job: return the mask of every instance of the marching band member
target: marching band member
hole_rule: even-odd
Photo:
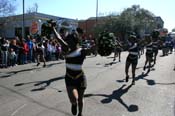
[[[146,36],[147,45],[146,46],[146,59],[145,64],[143,69],[145,70],[146,68],[147,63],[149,63],[148,70],[149,73],[151,67],[151,63],[153,60],[153,45],[151,36]]]
[[[156,63],[156,59],[158,54],[158,50],[159,48],[158,47],[159,43],[158,38],[153,38],[152,46],[153,50],[153,56],[154,66]]]
[[[86,89],[87,85],[86,77],[83,71],[82,67],[84,60],[86,57],[86,50],[82,48],[79,48],[78,44],[79,42],[79,40],[83,32],[79,27],[78,29],[71,34],[67,35],[64,40],[62,38],[58,33],[53,25],[53,28],[55,35],[57,39],[61,45],[65,54],[66,69],[65,82],[67,90],[68,96],[72,105],[71,110],[73,115],[76,115],[77,113],[77,106],[79,110],[78,116],[82,116],[83,104],[83,99],[84,93]]]
[[[138,58],[139,52],[138,54],[139,50],[138,52],[138,46],[136,38],[136,36],[132,35],[129,37],[129,50],[128,48],[129,53],[126,60],[125,70],[126,76],[126,81],[127,83],[129,78],[128,71],[131,64],[132,66],[132,79],[133,77],[132,83],[134,86],[135,82],[135,73],[138,62]]]
[[[119,61],[120,63],[121,59],[122,45],[121,44],[117,39],[116,37],[115,44],[114,53],[114,57],[113,61],[115,61],[117,56],[118,58],[119,56]]]

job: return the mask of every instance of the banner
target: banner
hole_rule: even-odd
[[[35,20],[35,22],[32,22],[31,29],[30,30],[31,34],[36,34],[38,31],[38,24]]]

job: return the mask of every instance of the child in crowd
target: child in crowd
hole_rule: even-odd
[[[9,66],[14,66],[16,62],[16,54],[13,48],[10,48],[9,53]]]

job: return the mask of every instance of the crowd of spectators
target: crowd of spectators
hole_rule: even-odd
[[[50,61],[62,59],[63,60],[64,58],[62,54],[61,46],[60,45],[57,41],[57,40],[52,37],[51,39],[47,39],[46,37],[36,38],[33,37],[29,35],[24,39],[25,38],[14,37],[16,38],[12,39],[9,40],[4,37],[0,37],[0,68],[5,68],[12,67],[17,65],[21,65],[30,63],[34,63],[38,61],[37,60],[36,57],[38,44],[41,44],[41,46],[43,49],[44,56],[47,62]]]

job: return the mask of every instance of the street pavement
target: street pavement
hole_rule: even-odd
[[[107,57],[95,56],[87,56],[83,66],[84,71],[87,77],[88,86],[85,93],[84,102],[84,108],[83,112],[84,116],[175,116],[175,71],[173,70],[175,63],[175,53],[169,55],[161,58],[161,51],[159,51],[156,64],[146,76],[145,72],[146,73],[143,69],[145,59],[145,55],[142,55],[138,62],[136,73],[136,81],[135,85],[131,85],[132,78],[130,78],[128,83],[124,82],[125,76],[125,62],[128,52],[122,52],[121,62],[118,62],[118,58],[114,63],[113,61],[113,54]],[[46,68],[42,68],[42,64],[38,67],[33,63],[24,65],[20,65],[6,69],[0,69],[0,116],[72,116],[70,111],[71,107],[66,91],[64,80],[65,68],[65,64],[63,59],[58,61],[47,62]]]

